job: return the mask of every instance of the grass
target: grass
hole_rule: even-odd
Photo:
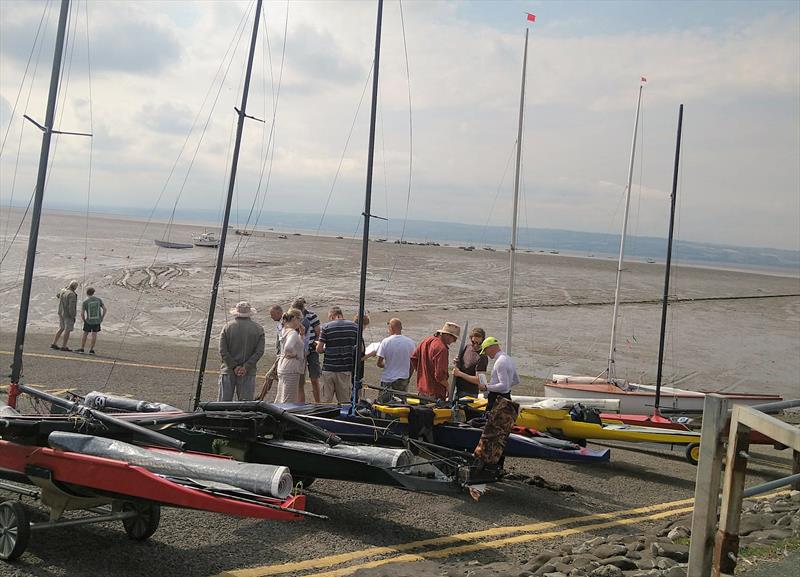
[[[795,536],[770,544],[755,544],[739,548],[739,559],[746,559],[750,561],[778,559],[785,556],[789,552],[800,551],[800,536]]]

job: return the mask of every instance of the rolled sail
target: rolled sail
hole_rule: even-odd
[[[186,454],[146,449],[116,440],[68,432],[53,431],[48,438],[49,445],[55,449],[124,461],[130,464],[143,467],[152,472],[162,475],[221,483],[258,494],[280,498],[285,498],[291,493],[293,481],[288,467],[261,464],[245,463],[226,459],[194,454]]]
[[[96,391],[92,391],[84,397],[83,405],[100,410],[109,409],[113,409],[131,412],[176,412],[181,410],[166,404],[139,400],[107,394]]]
[[[332,447],[319,443],[314,443],[286,440],[269,440],[270,445],[320,454],[331,455],[353,459],[374,466],[386,468],[396,468],[410,466],[414,460],[414,456],[412,452],[406,449],[401,449],[362,445],[355,445],[343,444]]]

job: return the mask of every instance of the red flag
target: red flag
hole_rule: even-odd
[[[647,81],[646,77],[642,76],[641,78],[641,82],[646,83]]]
[[[536,18],[535,14],[527,13],[527,21],[534,22],[535,22]]]

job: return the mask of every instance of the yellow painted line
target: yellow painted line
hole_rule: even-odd
[[[372,568],[392,563],[421,561],[427,559],[444,557],[535,540],[540,540],[580,533],[592,530],[637,523],[642,521],[655,520],[692,511],[694,506],[680,507],[693,504],[694,498],[680,500],[641,507],[633,509],[566,518],[555,521],[541,522],[518,526],[500,527],[383,547],[373,547],[359,551],[311,559],[304,561],[220,572],[212,577],[261,577],[328,567],[368,557],[397,553],[433,545],[440,545],[521,532],[526,534],[490,541],[485,541],[414,554],[406,554],[360,564],[336,570],[307,575],[306,577],[338,577],[351,574],[358,570]],[[533,531],[552,529],[564,525],[630,515],[634,515],[645,512],[645,515],[590,524],[562,530],[539,533]],[[782,490],[750,498],[756,500],[787,494],[789,490]]]
[[[558,531],[520,535],[503,539],[469,544],[426,552],[415,555],[407,555],[374,561],[337,570],[307,575],[306,577],[341,577],[352,574],[359,570],[379,567],[387,564],[416,562],[428,559],[439,559],[451,556],[488,549],[492,549],[537,540],[545,540],[559,537],[563,537],[595,530],[627,525],[679,515],[693,511],[694,507],[685,507],[637,517],[633,517],[579,526]]]
[[[565,525],[636,514],[652,512],[690,504],[694,499],[684,499],[676,501],[640,507],[633,509],[565,518],[554,521],[548,521],[516,526],[499,527],[423,540],[390,546],[368,548],[363,550],[317,558],[304,561],[222,572],[214,577],[259,577],[327,567],[373,556],[397,553],[430,546],[445,545],[488,537],[493,537],[515,533],[545,530]]]
[[[64,360],[69,361],[130,367],[185,372],[196,372],[195,368],[138,363],[91,358],[84,356],[70,356],[41,353],[24,353],[24,357],[40,358],[54,360]],[[4,355],[13,356],[13,353],[9,351],[0,351],[0,355]],[[207,370],[205,374],[219,374],[219,371]]]

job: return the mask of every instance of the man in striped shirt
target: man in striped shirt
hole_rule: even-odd
[[[344,319],[342,310],[338,305],[330,308],[328,317],[330,321],[321,328],[320,335],[316,345],[316,351],[324,354],[321,377],[322,393],[322,403],[332,403],[335,396],[337,403],[345,403],[350,402],[352,387],[352,374],[355,362],[355,353],[358,337],[358,327],[355,322]]]
[[[316,347],[317,341],[320,335],[321,327],[320,320],[316,314],[306,308],[306,301],[304,297],[297,297],[293,302],[292,307],[301,310],[303,314],[302,324],[304,329],[304,340],[306,348],[306,360],[309,378],[312,385],[312,394],[316,403],[320,403],[320,374],[321,372],[319,358]],[[302,384],[298,402],[305,402],[305,394],[304,387]]]

